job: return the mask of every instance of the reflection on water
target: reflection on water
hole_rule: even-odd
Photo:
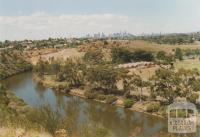
[[[127,110],[117,107],[88,100],[81,99],[81,98],[64,95],[53,91],[52,89],[46,88],[40,85],[37,85],[32,79],[32,73],[25,73],[13,77],[3,81],[11,91],[15,92],[16,95],[21,98],[30,105],[36,107],[49,104],[53,110],[57,110],[66,116],[69,116],[73,124],[69,125],[74,129],[77,129],[80,123],[88,122],[91,124],[99,124],[109,129],[113,132],[116,137],[127,137],[131,136],[142,137],[148,137],[160,132],[166,133],[166,121],[140,113]]]

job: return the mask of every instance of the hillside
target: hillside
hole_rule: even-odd
[[[23,56],[22,52],[21,52],[17,50],[13,51],[1,51],[0,54],[0,80],[3,79],[4,79],[15,74],[29,70],[32,68],[31,64],[26,61],[24,56]]]

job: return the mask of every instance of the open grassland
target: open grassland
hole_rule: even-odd
[[[145,68],[137,68],[129,69],[130,73],[131,72],[137,73],[136,74],[141,76],[143,78],[141,79],[147,80],[152,77],[155,73],[155,71],[160,67],[158,66],[153,66],[155,67]]]
[[[46,60],[47,60],[53,57],[53,58],[58,59],[58,58],[62,59],[71,58],[78,58],[84,56],[85,51],[89,50],[90,49],[103,49],[106,58],[110,58],[110,48],[114,46],[120,46],[129,47],[127,48],[133,51],[138,50],[143,50],[155,52],[161,51],[161,50],[166,52],[169,53],[173,53],[173,50],[177,48],[184,49],[200,49],[200,44],[182,45],[169,45],[165,44],[159,45],[161,44],[151,43],[146,41],[138,40],[131,41],[125,40],[108,40],[108,45],[98,44],[101,42],[99,41],[88,43],[83,46],[79,48],[70,48],[58,50],[54,49],[47,49],[37,50],[31,51],[31,54],[29,54],[30,62],[31,60],[32,64],[36,64],[40,57]],[[80,48],[84,48],[86,50],[80,50]],[[79,52],[82,51],[84,52]]]
[[[30,57],[30,59],[31,63],[35,65],[38,61],[41,58],[45,60],[48,60],[52,58],[56,59],[60,59],[64,60],[68,58],[78,58],[83,56],[84,54],[84,52],[78,52],[78,49],[74,48],[67,48],[69,49],[64,49],[57,51],[49,53],[44,54],[40,54]],[[48,50],[47,48],[46,50]]]
[[[190,69],[195,69],[195,68],[200,70],[200,60],[198,59],[186,59],[188,60],[178,61],[175,63],[174,62],[175,69],[181,69],[179,68]]]
[[[200,49],[200,45],[195,44],[191,45],[172,45],[162,44],[162,45],[154,43],[146,42],[147,41],[135,40],[137,41],[126,42],[122,42],[123,44],[123,46],[127,46],[130,48],[128,49],[134,50],[138,50],[138,49],[150,51],[155,52],[161,51],[162,50],[168,53],[172,53],[174,51],[172,50],[177,48],[186,49]]]
[[[179,61],[177,60],[174,64],[174,65],[175,70],[182,69],[180,68],[189,69],[198,69],[200,72],[200,60],[198,59],[185,59],[187,60]],[[156,66],[147,68],[134,68],[130,69],[129,68],[130,72],[134,72],[139,75],[145,80],[147,80],[152,77],[155,73],[156,70],[160,68],[157,64]]]
[[[200,49],[200,44],[196,43],[197,44],[185,45],[176,45],[158,44],[140,40],[131,41],[125,40],[108,40],[108,45],[106,46],[100,46],[97,48],[101,49],[99,48],[103,49],[104,57],[107,59],[105,60],[109,60],[111,59],[110,50],[111,47],[109,46],[117,46],[115,45],[127,47],[131,50],[133,51],[141,49],[141,50],[145,50],[155,52],[161,51],[162,50],[168,53],[173,53],[173,50],[177,48],[184,49]],[[46,54],[43,54],[41,53],[36,56],[33,56],[31,60],[32,64],[36,64],[40,57],[46,60],[48,60],[51,58],[58,59],[75,58],[79,58],[84,56],[85,52],[80,52],[78,48],[69,48],[65,49],[59,50],[52,52],[43,52]],[[199,59],[188,59],[190,60],[176,61],[174,64],[176,70],[181,68],[190,69],[196,68],[200,69],[200,63]],[[147,80],[148,79],[153,75],[155,74],[155,70],[156,70],[160,67],[158,66],[153,66],[155,67],[145,68],[134,68],[129,70],[132,72],[134,72],[142,77],[142,78]],[[95,45],[94,42],[92,43],[87,43],[86,47],[92,47]],[[96,45],[102,45],[104,44],[99,44],[99,40],[98,42],[97,40]],[[49,49],[45,49],[43,50],[47,50]]]
[[[54,57],[56,60],[56,58],[59,59],[75,58],[78,58],[83,56],[85,54],[82,52],[77,52],[79,51],[75,48],[67,48],[69,49],[64,49],[60,51],[53,53],[45,55],[42,55],[42,58],[48,59]]]

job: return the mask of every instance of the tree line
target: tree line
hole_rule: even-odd
[[[62,87],[68,89],[82,87],[86,87],[87,90],[86,95],[89,99],[97,98],[101,100],[107,100],[108,103],[112,103],[116,100],[116,96],[122,96],[127,99],[125,100],[127,107],[131,107],[135,101],[142,101],[147,100],[156,101],[162,104],[169,104],[173,102],[177,97],[183,97],[191,102],[195,103],[199,96],[196,92],[200,90],[199,81],[200,83],[200,72],[196,69],[191,70],[181,69],[177,71],[168,69],[161,69],[156,70],[155,74],[148,80],[144,80],[140,75],[133,72],[129,72],[128,70],[119,68],[112,64],[87,64],[84,60],[78,59],[68,59],[64,61],[52,59],[50,62],[46,61],[40,60],[35,67],[35,70],[41,78],[45,75],[56,75],[56,81],[61,82],[66,82],[69,84],[65,87]],[[147,90],[150,92],[150,96],[148,97],[142,94]],[[121,80],[123,89],[118,89],[118,83]],[[138,93],[138,96],[131,94],[131,92]],[[160,101],[157,97],[163,98]]]

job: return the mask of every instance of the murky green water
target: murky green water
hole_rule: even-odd
[[[112,131],[116,137],[129,137],[131,133],[137,137],[149,137],[158,133],[157,137],[167,133],[167,125],[166,121],[156,117],[151,116],[136,112],[134,112],[121,108],[105,104],[99,103],[94,101],[82,99],[78,97],[69,96],[61,94],[55,92],[51,89],[40,86],[35,83],[32,78],[32,72],[27,72],[29,73],[20,74],[3,81],[4,84],[19,97],[23,99],[27,103],[32,106],[37,107],[43,105],[49,104],[52,109],[61,111],[65,115],[72,115],[74,119],[74,124],[85,123],[83,122],[88,122],[92,124],[98,124],[102,125]],[[72,125],[75,126],[77,125]]]

